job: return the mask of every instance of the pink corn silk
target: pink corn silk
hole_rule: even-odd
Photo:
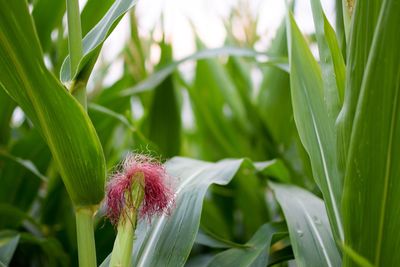
[[[155,215],[168,214],[170,205],[173,201],[173,193],[171,189],[167,184],[169,177],[166,172],[164,166],[152,158],[142,155],[137,154],[135,155],[128,155],[122,165],[122,170],[113,175],[107,185],[106,191],[107,195],[106,199],[107,215],[112,224],[116,225],[121,218],[124,218],[124,212],[128,209],[138,209],[129,197],[126,197],[126,191],[131,189],[131,186],[136,174],[141,172],[144,176],[145,184],[145,190],[144,199],[140,207],[139,216],[151,220],[151,217]]]

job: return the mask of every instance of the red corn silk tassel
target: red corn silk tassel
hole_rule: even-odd
[[[139,154],[129,154],[122,163],[119,170],[112,175],[106,187],[106,200],[107,216],[113,225],[117,225],[120,219],[124,219],[127,211],[130,210],[139,211],[139,218],[146,218],[149,220],[156,215],[169,214],[170,208],[173,201],[174,194],[170,183],[172,178],[167,174],[163,165],[153,158]],[[135,206],[130,196],[132,184],[139,174],[144,177],[144,198],[139,208]]]

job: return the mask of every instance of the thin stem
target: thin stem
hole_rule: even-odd
[[[78,68],[78,65],[83,53],[82,40],[82,35],[80,15],[79,6],[79,0],[66,0],[67,6],[68,31],[69,52],[70,56],[71,76],[75,76],[74,75]]]
[[[109,266],[114,267],[130,266],[131,260],[132,250],[134,242],[134,234],[136,229],[137,219],[137,213],[142,202],[144,197],[144,177],[143,173],[138,173],[134,179],[131,188],[131,192],[126,192],[126,197],[132,200],[133,207],[126,212],[119,221],[117,230],[118,230],[117,236],[114,245]]]
[[[97,266],[95,245],[94,232],[93,226],[94,210],[92,207],[85,207],[76,209],[76,217],[77,235],[78,247],[79,267],[95,267]]]
[[[118,230],[118,233],[114,243],[113,251],[110,262],[109,267],[115,267],[130,266],[132,250],[134,241],[134,234],[136,226],[136,212],[132,212],[129,219],[120,220],[117,230]]]
[[[86,86],[86,82],[81,81],[78,79],[79,80],[75,80],[71,88],[70,89],[71,94],[74,96],[87,112],[87,103]]]

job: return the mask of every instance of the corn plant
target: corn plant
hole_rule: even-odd
[[[197,52],[174,62],[172,55],[173,47],[163,38],[157,41],[139,36],[134,10],[135,0],[90,0],[81,8],[78,0],[54,1],[0,0],[0,262],[2,266],[216,266],[396,266],[400,259],[396,252],[400,238],[397,227],[400,220],[396,206],[400,185],[397,178],[400,172],[396,159],[400,144],[399,111],[400,29],[400,3],[396,0],[358,1],[336,1],[336,24],[334,29],[327,18],[319,0],[310,0],[315,28],[315,40],[302,34],[294,18],[292,5],[288,5],[287,13],[268,51],[255,51],[257,18],[249,18],[243,28],[245,40],[235,36],[234,19],[246,13],[242,5],[226,22],[227,39],[224,47],[209,49],[196,34]],[[103,79],[111,63],[102,63],[99,73],[93,73],[102,45],[125,13],[129,16],[130,37],[118,58],[123,61],[123,73],[113,84],[106,85]],[[150,45],[160,47],[161,55],[158,63],[148,69]],[[193,78],[186,77],[178,68],[187,61],[195,62]],[[258,90],[250,74],[254,69],[263,74],[261,84]],[[182,119],[188,104],[194,124],[188,127]],[[96,76],[94,88],[87,90],[90,75]],[[22,113],[20,123],[9,123],[18,112]],[[311,53],[310,42],[316,42],[317,52]],[[137,113],[137,107],[143,108],[143,114]]]

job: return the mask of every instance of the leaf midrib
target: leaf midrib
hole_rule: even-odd
[[[329,173],[325,157],[325,152],[320,139],[320,133],[316,123],[313,109],[311,107],[311,102],[309,98],[308,92],[306,88],[305,84],[301,84],[306,97],[307,105],[308,108],[311,115],[313,128],[315,132],[317,139],[320,155],[323,164],[323,170],[326,177],[326,182],[331,200],[334,213],[336,221],[336,224],[339,232],[339,236],[341,240],[344,240],[344,234],[341,223],[341,219],[340,214],[338,210],[335,196],[332,187],[331,181],[331,177]]]
[[[330,259],[326,247],[325,249],[325,244],[323,243],[323,239],[320,234],[316,228],[315,223],[311,217],[310,216],[308,211],[305,207],[303,203],[296,198],[295,197],[295,201],[298,202],[299,205],[304,212],[306,220],[310,223],[308,224],[311,225],[312,232],[314,232],[318,242],[319,243],[326,260],[327,263],[329,267],[333,266],[333,265]]]
[[[141,252],[140,258],[137,264],[138,267],[143,266],[145,266],[145,263],[148,257],[149,251],[150,253],[151,244],[155,242],[156,241],[157,233],[161,227],[163,222],[166,220],[166,216],[162,215],[160,219],[157,222],[150,234],[149,241],[147,242],[146,243],[142,253]],[[207,164],[201,168],[193,174],[180,185],[177,190],[175,194],[177,196],[187,184],[191,181],[201,173],[207,168],[211,165]]]

